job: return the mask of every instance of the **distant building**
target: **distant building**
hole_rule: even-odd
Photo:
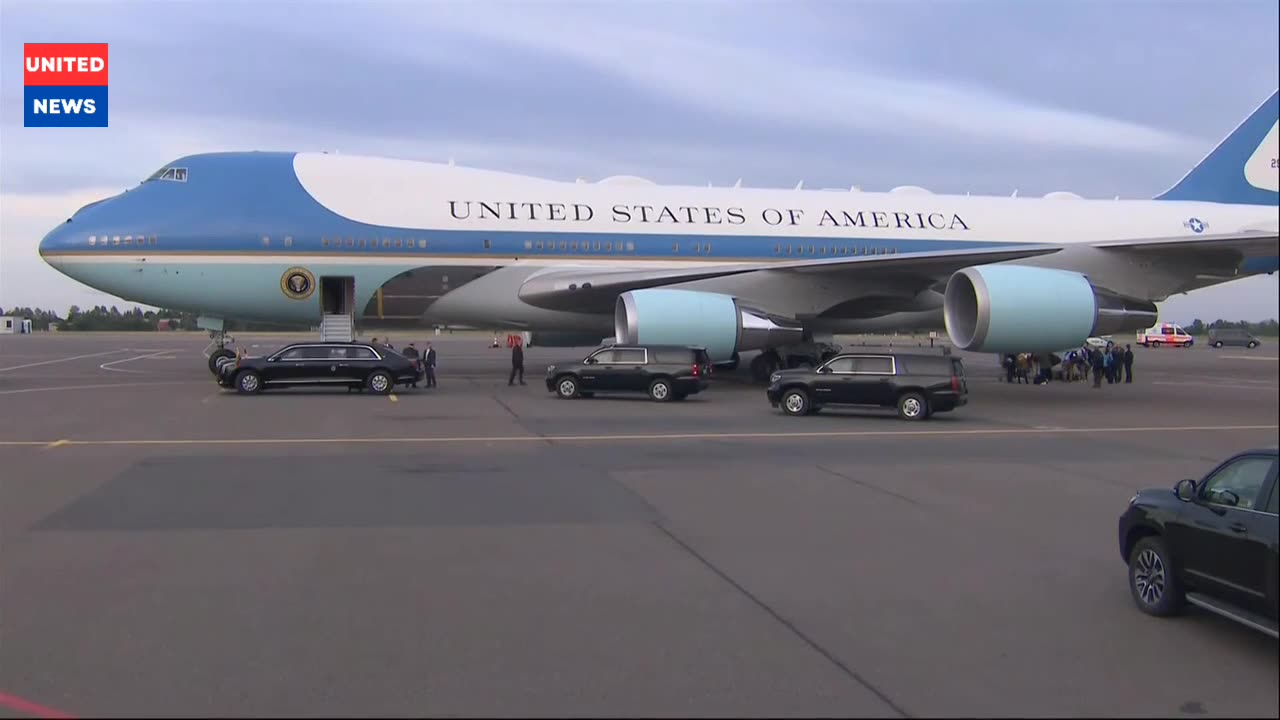
[[[32,320],[23,317],[13,316],[3,316],[0,320],[0,334],[32,334]]]

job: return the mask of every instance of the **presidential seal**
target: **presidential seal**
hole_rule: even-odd
[[[304,268],[295,267],[287,270],[281,278],[281,288],[283,293],[291,299],[300,300],[306,299],[313,293],[315,286],[315,279],[311,272]]]

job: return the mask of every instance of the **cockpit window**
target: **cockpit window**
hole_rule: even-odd
[[[145,182],[160,180],[176,182],[186,182],[187,178],[187,168],[173,167],[164,167],[152,174]]]

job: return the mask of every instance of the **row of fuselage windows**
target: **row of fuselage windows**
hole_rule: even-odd
[[[583,252],[634,253],[637,247],[633,241],[524,240],[524,249],[537,252]],[[774,244],[774,255],[819,256],[864,256],[897,254],[897,248],[839,244],[832,245]],[[424,250],[428,248],[427,239],[401,238],[381,238],[383,239],[322,237],[321,247],[334,250],[351,249],[375,250],[380,249]],[[95,236],[90,234],[87,245],[94,247],[121,246],[125,247],[154,246],[158,244],[158,236],[132,235]],[[687,245],[694,253],[709,254],[713,244],[697,242]],[[292,248],[294,244],[293,236],[285,236],[282,240],[282,247]],[[270,236],[261,236],[262,247],[272,247],[272,241]],[[492,240],[484,239],[481,246],[486,250],[492,250]],[[681,243],[672,243],[672,253],[681,252]]]

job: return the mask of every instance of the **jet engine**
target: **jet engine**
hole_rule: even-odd
[[[799,342],[803,336],[803,328],[797,321],[772,315],[744,305],[731,296],[697,291],[655,288],[630,291],[621,294],[615,303],[615,338],[619,344],[693,345],[705,347],[712,361],[717,363],[730,361],[740,351],[757,350]]]
[[[1080,345],[1088,337],[1147,328],[1157,323],[1157,307],[1151,302],[1121,296],[1096,287],[1082,274],[1063,270],[996,264],[969,267],[956,272],[949,278],[944,297],[944,316],[947,332],[953,344],[961,350],[1003,353],[1059,350]]]

